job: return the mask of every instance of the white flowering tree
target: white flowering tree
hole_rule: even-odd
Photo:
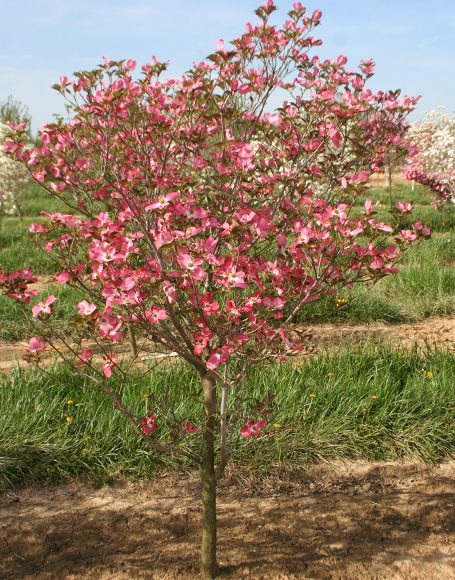
[[[446,205],[455,206],[455,114],[449,115],[440,109],[428,113],[422,122],[411,126],[408,136],[413,149],[409,162],[404,171],[406,177],[427,187],[436,194],[438,205]]]
[[[22,199],[25,186],[28,181],[28,173],[24,167],[20,164],[6,155],[3,147],[3,143],[9,128],[4,124],[0,122],[0,220],[6,215],[19,215],[22,219]]]

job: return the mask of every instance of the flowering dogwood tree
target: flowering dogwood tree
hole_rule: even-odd
[[[52,329],[53,294],[33,307],[32,317],[52,331],[31,339],[27,357],[39,363],[44,351],[53,349],[104,392],[152,449],[188,456],[200,467],[202,486],[202,572],[216,576],[216,483],[226,467],[232,430],[245,439],[263,436],[267,429],[267,414],[263,407],[240,423],[234,421],[233,404],[243,396],[249,367],[262,361],[279,360],[301,348],[289,331],[293,318],[307,304],[359,282],[374,281],[396,272],[394,264],[406,246],[430,233],[420,222],[403,231],[399,218],[411,208],[399,203],[388,225],[377,219],[370,200],[354,205],[367,189],[368,177],[382,165],[391,145],[404,148],[405,120],[417,100],[391,92],[374,93],[365,85],[373,73],[373,62],[363,62],[358,70],[349,70],[345,56],[323,61],[308,53],[322,42],[312,35],[322,16],[319,10],[310,15],[296,2],[282,28],[269,23],[275,7],[271,1],[257,9],[258,22],[247,25],[244,34],[228,45],[218,40],[216,51],[178,80],[161,80],[166,66],[154,58],[136,78],[134,61],[104,61],[95,71],[76,73],[74,81],[63,76],[56,88],[68,101],[72,118],[45,127],[41,132],[42,147],[26,150],[18,130],[6,145],[10,155],[27,166],[35,180],[74,210],[72,214],[42,212],[45,220],[29,228],[38,245],[62,266],[56,282],[77,287],[86,298],[74,307],[80,339],[71,343]],[[146,417],[138,417],[123,403],[123,388],[135,356],[120,357],[114,348],[131,328],[137,339],[136,358],[151,344],[177,355],[198,373],[201,383],[201,425],[183,424],[184,436],[200,437],[200,450],[197,454],[157,437],[165,420],[158,407]],[[26,270],[0,276],[6,294],[25,304],[34,292],[26,288],[35,278]],[[273,110],[271,102],[281,96],[282,104]]]
[[[3,143],[9,130],[6,125],[0,123],[0,219],[6,215],[13,215],[17,214],[22,215],[21,202],[22,204],[22,193],[27,182],[29,182],[29,174],[23,166],[23,165],[6,155],[3,147]]]
[[[449,204],[452,208],[455,203],[455,115],[450,116],[440,110],[428,112],[422,123],[412,125],[409,132],[409,140],[414,148],[408,164],[404,169],[405,176],[409,179],[417,182],[427,187],[436,195],[438,204]]]

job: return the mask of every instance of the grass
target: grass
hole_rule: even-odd
[[[323,355],[307,360],[302,366],[272,365],[255,369],[250,379],[247,391],[249,396],[241,412],[244,419],[255,418],[254,401],[273,396],[266,437],[258,440],[242,440],[238,435],[242,420],[236,425],[233,443],[237,464],[248,464],[256,473],[271,473],[283,464],[300,464],[317,460],[343,459],[386,460],[409,458],[432,462],[451,458],[455,451],[455,393],[453,386],[455,359],[450,353],[441,351],[400,351],[371,347]],[[0,389],[0,405],[3,417],[0,427],[0,475],[2,488],[42,482],[56,482],[75,477],[85,477],[101,483],[121,476],[148,477],[158,469],[175,469],[177,464],[174,459],[149,451],[122,417],[101,394],[81,387],[81,379],[62,365],[45,374],[17,372],[3,379]],[[198,426],[202,420],[200,403],[195,400],[199,387],[197,377],[187,368],[180,365],[168,365],[152,371],[145,377],[132,377],[124,396],[138,418],[153,411],[152,401],[166,396],[179,424],[185,419]],[[169,418],[158,414],[158,437],[164,441],[170,439]],[[188,448],[197,450],[200,437],[196,434],[185,438]],[[66,416],[74,417],[69,425]]]
[[[338,309],[335,298],[329,298],[310,305],[300,312],[298,318],[299,322],[341,322],[357,324],[379,321],[394,323],[420,320],[436,316],[451,316],[455,314],[455,237],[449,234],[435,234],[432,238],[411,249],[401,265],[399,275],[390,276],[383,279],[370,289],[360,286],[355,287],[350,291],[344,292],[340,297],[348,302]]]
[[[77,313],[76,304],[83,300],[83,296],[76,290],[67,286],[62,286],[54,284],[50,284],[34,298],[31,300],[30,305],[25,307],[28,311],[36,302],[44,301],[46,297],[52,294],[56,296],[58,300],[54,303],[53,312],[52,325],[54,329],[64,334],[68,337],[72,335],[74,331],[74,320]],[[22,340],[28,338],[34,334],[33,326],[28,316],[18,304],[9,298],[0,295],[0,341],[10,342]]]
[[[0,225],[0,267],[8,271],[19,270],[26,268],[32,268],[33,272],[40,275],[45,274],[54,274],[58,272],[58,268],[47,254],[38,250],[32,243],[28,234],[28,229],[31,223],[41,220],[31,217],[25,217],[22,222],[19,218],[13,218],[3,219]]]
[[[392,193],[390,197],[388,192],[383,188],[375,187],[375,182],[373,178],[372,187],[371,187],[366,197],[370,198],[373,203],[379,202],[387,206],[391,200],[393,205],[400,201],[411,201],[415,205],[429,205],[433,202],[434,197],[427,189],[420,185],[416,184],[414,193],[409,184],[401,182],[393,181]],[[358,203],[363,205],[363,200],[359,198]]]
[[[0,221],[0,267],[6,270],[17,270],[29,267],[37,274],[56,274],[59,270],[49,256],[39,251],[31,242],[28,235],[28,229],[31,224],[42,220],[41,211],[44,210],[50,213],[54,212],[73,213],[62,201],[49,195],[44,189],[36,184],[32,183],[27,186],[24,194],[22,207],[23,213],[23,218],[22,222],[18,217],[5,218]]]
[[[50,213],[55,212],[70,213],[74,213],[71,209],[66,206],[62,201],[57,198],[53,197],[45,190],[36,183],[30,183],[27,188],[24,194],[22,208],[24,216],[39,216],[41,211],[44,210]]]

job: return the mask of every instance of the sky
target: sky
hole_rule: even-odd
[[[2,17],[2,33],[0,37],[0,103],[11,95],[29,108],[35,130],[64,110],[63,99],[50,88],[63,75],[70,76],[72,72],[95,67],[105,54],[109,59],[133,58],[143,65],[154,55],[160,60],[170,62],[168,76],[178,76],[215,50],[216,41],[221,38],[227,41],[243,33],[246,22],[255,20],[254,9],[264,0],[0,0],[0,13]],[[372,58],[376,63],[376,74],[370,86],[374,90],[402,89],[404,94],[423,96],[411,120],[418,121],[429,110],[444,106],[449,113],[455,112],[455,0],[318,0],[301,0],[308,10],[321,9],[323,13],[322,23],[316,32],[325,44],[312,53],[325,58],[332,58],[344,53],[354,68],[362,59]],[[274,16],[276,22],[285,20],[285,12],[292,7],[292,0],[276,0],[279,10]]]

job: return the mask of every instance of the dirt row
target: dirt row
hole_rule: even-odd
[[[455,461],[432,468],[411,464],[335,464],[314,466],[305,471],[265,480],[250,478],[227,481],[221,486],[219,496],[219,555],[223,576],[232,578],[279,579],[380,579],[449,580],[455,577]],[[0,495],[0,577],[11,579],[69,579],[84,578],[109,579],[144,578],[165,580],[197,578],[200,516],[198,479],[196,474],[162,474],[154,482],[122,483],[98,489],[89,484],[73,483],[65,486],[5,492]]]
[[[409,348],[416,343],[421,347],[429,346],[449,349],[455,351],[455,318],[432,318],[418,323],[393,325],[381,323],[373,323],[366,325],[347,325],[335,324],[306,325],[295,328],[294,333],[307,347],[307,354],[314,354],[328,348],[358,345],[368,343],[375,344],[388,342],[394,346]],[[27,346],[27,342],[9,343],[0,343],[0,372],[9,372],[18,365],[26,366],[23,356]],[[117,353],[127,353],[130,345],[126,342],[116,346]]]

